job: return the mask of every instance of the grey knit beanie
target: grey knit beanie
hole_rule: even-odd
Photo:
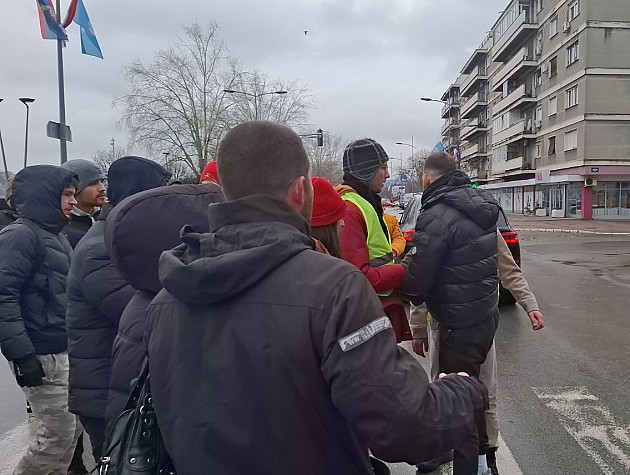
[[[105,180],[105,176],[98,166],[94,162],[83,159],[76,159],[65,162],[61,167],[74,172],[79,177],[79,184],[77,190],[77,194],[81,193],[89,185],[99,180]]]
[[[388,162],[389,158],[381,145],[373,139],[366,138],[355,141],[349,144],[346,148],[343,155],[343,171],[361,180],[370,180],[375,174],[380,167]]]

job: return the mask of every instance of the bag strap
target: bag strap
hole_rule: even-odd
[[[31,271],[30,276],[31,278],[39,271],[43,264],[46,256],[46,247],[43,239],[40,233],[40,228],[36,225],[27,219],[22,218],[18,218],[13,224],[20,224],[24,225],[30,229],[35,236],[36,242],[36,250],[35,257]]]
[[[145,356],[140,374],[132,382],[133,386],[126,405],[126,409],[132,409],[136,407],[139,398],[147,382],[149,375],[149,364],[148,357]]]

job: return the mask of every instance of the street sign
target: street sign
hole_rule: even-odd
[[[72,135],[71,131],[70,126],[66,125],[61,125],[59,122],[49,121],[46,126],[47,136],[50,138],[68,141],[72,143]]]
[[[591,167],[591,171],[592,173],[596,173],[600,171],[599,167]]]

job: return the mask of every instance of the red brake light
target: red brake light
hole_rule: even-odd
[[[404,232],[404,238],[407,242],[411,242],[413,241],[413,237],[416,232],[416,231],[412,229]]]
[[[515,232],[503,232],[502,235],[504,239],[507,244],[518,244],[519,242],[519,238],[517,233]]]

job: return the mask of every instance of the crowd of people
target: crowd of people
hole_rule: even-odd
[[[415,464],[419,473],[427,473],[452,460],[454,475],[498,475],[495,453],[498,447],[496,356],[493,338],[498,324],[499,277],[528,313],[534,331],[545,326],[536,301],[496,228],[499,206],[484,190],[474,188],[449,153],[429,155],[423,173],[424,197],[411,249],[403,259],[406,244],[394,219],[383,211],[380,195],[388,175],[388,156],[380,143],[368,138],[349,143],[343,154],[343,183],[335,185],[313,176],[300,136],[285,126],[257,120],[235,126],[221,141],[216,158],[202,172],[199,185],[183,185],[155,161],[130,155],[116,160],[105,173],[89,160],[70,160],[61,166],[37,165],[24,168],[7,184],[5,209],[0,220],[0,347],[31,407],[39,430],[14,475],[87,474],[81,461],[83,432],[89,438],[95,463],[103,459],[118,416],[128,407],[133,380],[150,367],[152,401],[163,443],[177,474],[248,474],[253,473],[378,474],[379,460]],[[430,375],[401,344],[410,340],[417,355],[431,357]]]

